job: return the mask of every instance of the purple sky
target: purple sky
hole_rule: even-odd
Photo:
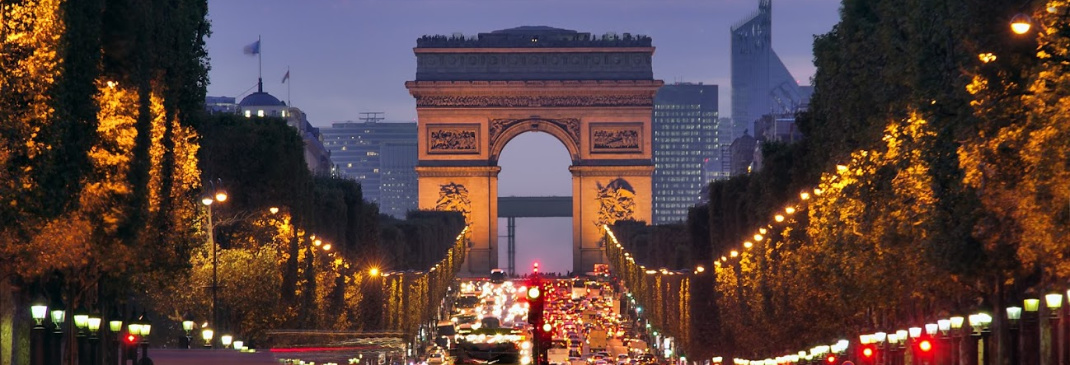
[[[329,126],[331,122],[358,119],[360,111],[383,111],[388,121],[415,121],[415,103],[403,85],[414,78],[416,65],[412,49],[420,35],[463,33],[467,35],[525,25],[543,25],[599,34],[609,32],[643,34],[654,38],[654,77],[666,81],[700,82],[720,85],[720,115],[730,116],[730,90],[729,27],[757,10],[758,0],[303,0],[209,0],[213,34],[208,43],[211,64],[209,96],[240,96],[256,88],[257,57],[243,55],[242,48],[261,36],[265,90],[305,111],[313,125]],[[570,195],[569,158],[563,145],[547,134],[523,134],[509,143],[501,158],[500,195],[505,196]],[[839,0],[773,0],[773,47],[800,84],[807,84],[814,71],[811,48],[813,35],[827,32],[838,20]],[[531,218],[518,220],[518,272],[527,272],[533,259],[541,260],[544,272],[571,270],[571,219]],[[280,82],[289,67],[290,87]]]

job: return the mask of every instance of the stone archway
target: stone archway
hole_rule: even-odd
[[[654,95],[663,82],[653,79],[650,62],[654,50],[648,37],[597,39],[586,33],[543,27],[523,27],[481,34],[477,39],[426,35],[417,42],[417,78],[405,85],[416,100],[418,117],[418,172],[421,209],[456,210],[464,213],[469,224],[470,245],[465,266],[469,274],[484,274],[498,267],[497,161],[506,144],[518,135],[532,130],[551,134],[565,145],[572,159],[573,272],[590,271],[594,264],[606,262],[601,244],[601,225],[623,219],[651,221],[651,114]]]

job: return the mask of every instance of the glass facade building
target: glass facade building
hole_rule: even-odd
[[[718,87],[714,85],[690,84],[680,83],[661,87],[655,97],[652,120],[653,140],[653,159],[655,167],[653,178],[653,224],[662,224],[678,222],[686,220],[688,209],[701,201],[701,189],[712,179],[727,177],[727,173],[721,169],[721,146],[730,142],[731,125],[723,125],[718,117]]]
[[[731,99],[734,128],[733,137],[739,137],[752,126],[755,121],[767,114],[791,114],[808,104],[810,88],[801,88],[771,47],[771,0],[760,0],[758,11],[731,28],[731,82],[732,92]],[[754,131],[749,129],[750,134],[754,136]]]
[[[418,196],[418,184],[414,169],[417,162],[417,123],[354,122],[350,121],[333,123],[331,128],[321,128],[324,144],[331,152],[331,157],[338,174],[361,182],[364,199],[379,204],[381,213],[401,218],[410,210],[417,210]]]

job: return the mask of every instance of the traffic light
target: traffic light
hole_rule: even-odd
[[[138,337],[133,334],[127,334],[123,339],[123,359],[128,360],[137,361],[137,355]]]
[[[830,364],[835,364],[836,360],[836,356],[834,355],[829,355],[826,359],[827,363]]]
[[[545,297],[540,284],[538,281],[534,281],[527,287],[527,299],[529,304],[528,313],[528,323],[532,325],[536,329],[542,326],[543,322],[544,297]]]
[[[877,353],[876,345],[872,344],[862,344],[859,348],[860,359],[862,363],[866,363],[871,364],[875,361]]]
[[[922,338],[915,342],[915,349],[919,359],[924,363],[931,362],[933,359],[935,351],[935,346],[931,338]]]

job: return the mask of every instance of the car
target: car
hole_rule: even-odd
[[[445,361],[445,356],[440,352],[434,352],[428,355],[427,363],[430,364],[443,364]]]
[[[499,284],[504,283],[505,279],[505,271],[501,269],[492,269],[490,275],[490,280],[492,283]]]

